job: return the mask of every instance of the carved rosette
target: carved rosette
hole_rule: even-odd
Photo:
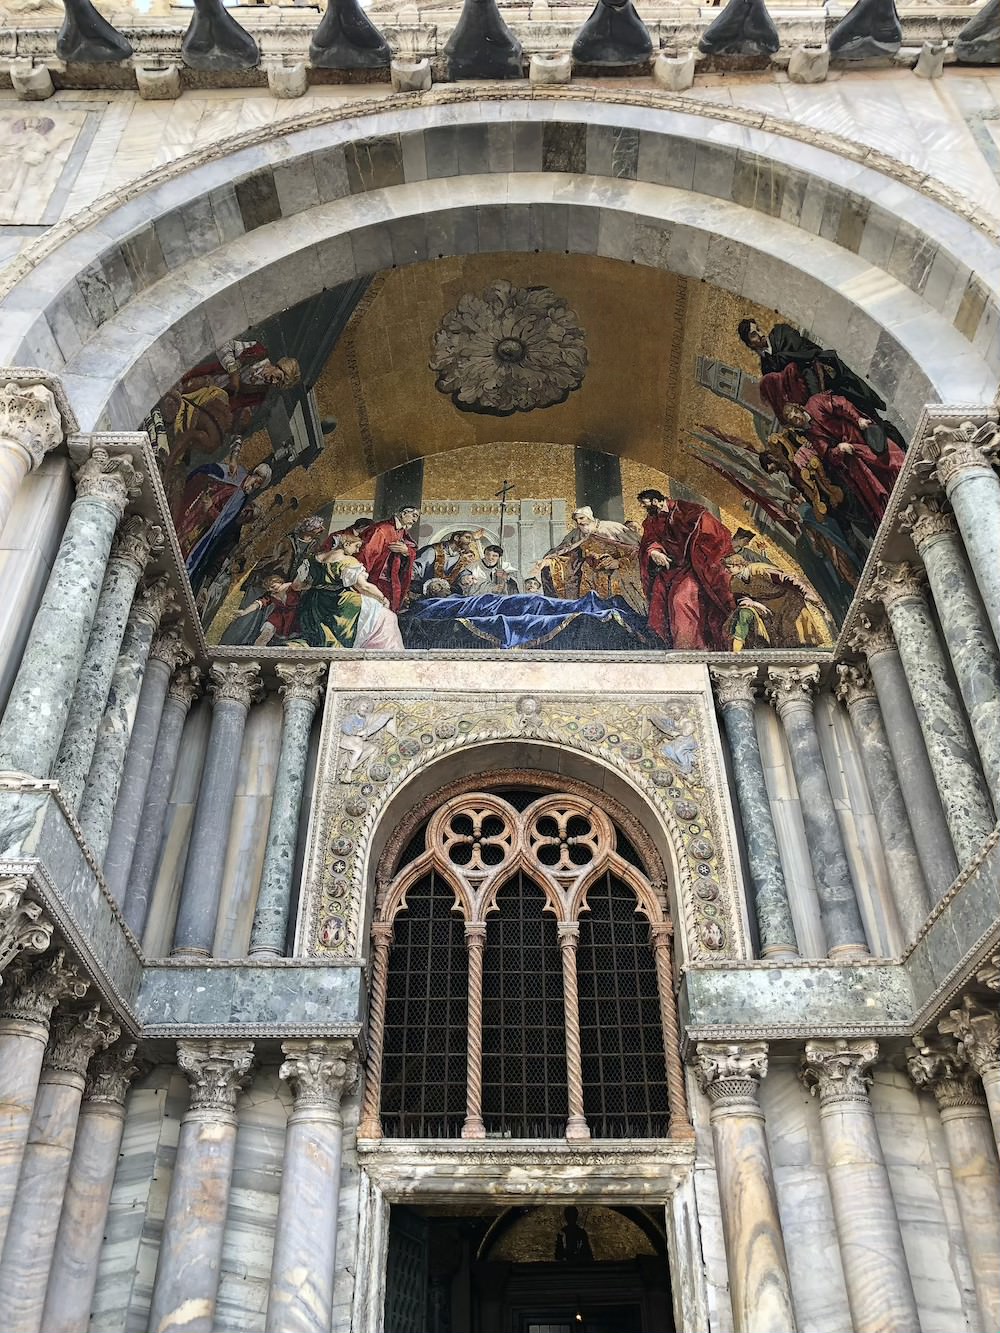
[[[995,422],[987,422],[980,425],[967,421],[956,427],[941,425],[935,428],[928,452],[936,464],[938,477],[946,489],[958,481],[962,474],[974,470],[990,470],[994,459],[1000,449],[1000,429]]]
[[[188,665],[194,660],[194,652],[183,637],[183,627],[177,623],[161,628],[150,647],[149,660],[163,662],[171,672]]]
[[[356,1091],[359,1079],[359,1061],[354,1042],[347,1039],[312,1039],[308,1040],[289,1040],[282,1043],[282,1050],[285,1058],[279,1069],[279,1077],[289,1083],[295,1097],[294,1110],[319,1109],[339,1115],[342,1097]]]
[[[939,1031],[945,1035],[954,1037],[961,1055],[982,1079],[1000,1074],[1000,1014],[967,994],[962,1001],[961,1007],[950,1011],[949,1016],[938,1024]]]
[[[127,1041],[110,1047],[93,1058],[87,1072],[84,1097],[86,1102],[117,1107],[123,1106],[131,1082],[140,1071],[141,1065],[135,1061],[136,1043]]]
[[[754,703],[757,694],[756,685],[758,672],[756,667],[728,667],[724,668],[711,668],[710,673],[717,702],[723,709],[728,705],[736,703]]]
[[[153,626],[154,630],[158,628],[161,620],[164,615],[179,609],[179,604],[166,575],[162,574],[147,584],[133,603],[131,614],[135,618]]]
[[[201,692],[202,671],[197,667],[184,665],[174,671],[168,691],[168,697],[182,704],[186,712]]]
[[[61,443],[64,436],[61,418],[53,393],[42,384],[26,385],[7,381],[0,390],[0,442],[20,448],[28,455],[30,468],[37,468],[45,455]]]
[[[90,456],[76,471],[76,488],[77,500],[89,499],[99,501],[112,511],[120,522],[129,501],[139,495],[144,475],[134,467],[131,454],[111,455],[106,449],[94,448]]]
[[[837,668],[838,679],[835,688],[836,697],[850,709],[861,701],[877,697],[868,667],[860,664],[839,664]]]
[[[743,1043],[722,1043],[702,1042],[697,1045],[694,1072],[702,1091],[709,1099],[713,1112],[723,1109],[757,1113],[759,1085],[767,1073],[768,1046],[764,1041]]]
[[[848,640],[848,646],[852,651],[862,654],[869,660],[882,653],[898,651],[890,623],[883,617],[876,621],[865,615],[859,616],[860,627],[853,631]]]
[[[63,950],[58,950],[36,964],[20,963],[11,969],[0,1005],[0,1021],[18,1021],[47,1026],[54,1008],[63,1000],[83,999],[88,989],[88,984],[79,974],[75,965],[67,963]]]
[[[114,561],[132,565],[140,575],[149,560],[162,549],[164,537],[163,529],[140,515],[130,515],[125,518],[119,529],[108,562]]]
[[[182,1040],[177,1043],[177,1063],[188,1079],[190,1087],[189,1115],[196,1112],[207,1120],[235,1120],[237,1098],[250,1073],[253,1062],[253,1043],[215,1040]]]
[[[812,710],[814,693],[819,683],[821,671],[818,663],[803,667],[769,668],[766,692],[781,718],[790,710],[801,709]]]
[[[908,506],[900,515],[900,528],[909,532],[916,548],[919,553],[936,540],[943,537],[954,537],[957,533],[957,525],[949,507],[945,501],[929,496],[918,499]]]
[[[117,1040],[121,1033],[120,1027],[97,1003],[85,1010],[56,1015],[51,1024],[49,1041],[44,1060],[44,1070],[66,1073],[81,1078],[85,1076],[89,1062],[96,1052],[105,1050]]]
[[[0,974],[21,953],[44,953],[49,946],[54,925],[43,912],[42,906],[26,897],[29,882],[26,876],[0,877]]]
[[[913,564],[905,562],[894,564],[879,562],[877,569],[877,577],[870,586],[866,595],[870,600],[882,603],[890,614],[895,605],[910,601],[924,601],[924,580],[923,571]]]
[[[871,1069],[877,1061],[879,1053],[878,1043],[873,1039],[855,1040],[807,1040],[800,1075],[801,1082],[815,1095],[818,1091],[821,1107],[844,1102],[851,1102],[869,1104],[868,1090],[872,1081]]]
[[[308,703],[314,710],[323,692],[323,682],[327,672],[326,664],[307,664],[303,663],[287,664],[282,663],[275,667],[276,674],[281,682],[279,692],[283,699],[285,706],[296,701]]]
[[[259,663],[251,661],[245,662],[213,663],[210,668],[210,687],[215,703],[234,702],[248,711],[252,702],[260,696],[262,689],[261,673]]]
[[[935,1041],[918,1034],[915,1038],[915,1044],[906,1050],[907,1069],[910,1077],[916,1087],[932,1090],[940,1110],[968,1107],[984,1107],[986,1103],[980,1080],[964,1059],[955,1041],[942,1038]]]

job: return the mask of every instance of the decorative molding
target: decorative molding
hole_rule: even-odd
[[[137,1048],[135,1041],[126,1041],[109,1047],[93,1057],[87,1072],[84,1096],[84,1102],[113,1106],[123,1106],[132,1080],[142,1071],[143,1063],[134,1061]]]
[[[716,1108],[757,1110],[759,1083],[766,1077],[768,1065],[768,1047],[765,1041],[745,1043],[699,1042],[692,1067],[700,1087],[711,1103],[714,1112]]]
[[[837,668],[838,681],[834,689],[835,696],[849,709],[864,700],[877,698],[875,689],[868,666],[859,664],[840,664]]]
[[[52,390],[40,383],[28,385],[7,379],[0,389],[0,441],[15,446],[28,456],[30,468],[37,468],[45,455],[59,445],[65,436],[61,416]]]
[[[923,496],[911,503],[899,516],[899,526],[902,531],[909,532],[916,548],[919,553],[930,543],[942,537],[956,537],[958,530],[955,519],[946,501],[932,496]]]
[[[815,1095],[818,1090],[821,1107],[842,1102],[861,1102],[869,1105],[868,1089],[872,1081],[871,1070],[879,1056],[879,1043],[873,1039],[853,1040],[840,1039],[832,1041],[810,1040],[806,1042],[800,1076],[801,1082]]]
[[[224,702],[235,702],[248,711],[252,702],[261,696],[263,688],[259,663],[253,661],[245,663],[225,662],[213,662],[209,670],[210,680],[209,689],[216,704]]]
[[[22,953],[42,954],[49,948],[54,925],[44,913],[41,905],[28,898],[29,880],[27,876],[17,875],[8,877],[0,877],[0,974]]]
[[[305,702],[315,708],[323,694],[325,677],[328,673],[325,663],[300,663],[279,663],[275,668],[275,673],[281,682],[279,692],[286,704],[297,701]]]
[[[285,1058],[279,1069],[279,1077],[288,1082],[294,1092],[294,1112],[309,1108],[319,1108],[339,1114],[342,1097],[356,1091],[360,1075],[359,1059],[356,1044],[350,1040],[287,1040],[282,1043],[282,1051]]]
[[[204,1113],[206,1117],[219,1120],[235,1117],[237,1097],[248,1078],[253,1064],[253,1042],[179,1040],[177,1046],[177,1064],[188,1078],[190,1089],[189,1112]]]
[[[908,1073],[915,1087],[932,1090],[940,1110],[962,1107],[985,1107],[986,1101],[979,1077],[968,1065],[956,1042],[946,1038],[930,1039],[918,1033],[914,1039],[915,1044],[907,1048],[905,1053]]]
[[[77,965],[67,963],[64,951],[60,949],[44,958],[37,964],[19,963],[12,968],[0,1002],[0,1022],[12,1020],[31,1023],[46,1027],[57,1004],[64,1000],[83,999],[90,984],[80,976]]]
[[[935,464],[938,477],[947,490],[959,480],[962,474],[971,470],[991,471],[997,454],[1000,450],[1000,429],[994,419],[983,422],[964,421],[958,426],[940,425],[934,428],[927,450],[927,455]]]
[[[141,492],[144,474],[133,466],[132,457],[128,454],[111,454],[103,447],[94,447],[89,456],[76,470],[76,497],[78,501],[88,499],[100,501],[115,514],[119,522],[122,518],[129,501],[137,497]]]
[[[80,1012],[57,1013],[51,1022],[49,1042],[45,1054],[43,1065],[44,1070],[61,1072],[84,1078],[89,1062],[96,1052],[105,1050],[121,1036],[120,1026],[104,1011],[98,1002]]]
[[[754,703],[757,696],[757,688],[758,670],[756,666],[747,667],[710,667],[710,675],[713,685],[715,697],[720,707],[724,708],[729,704],[740,702]]]
[[[950,1011],[947,1017],[938,1023],[939,1032],[955,1038],[960,1054],[981,1078],[1000,1072],[1000,1015],[995,1007],[990,1008],[973,996],[965,994],[959,1008]]]

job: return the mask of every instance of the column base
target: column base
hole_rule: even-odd
[[[566,1125],[565,1136],[568,1141],[579,1141],[590,1140],[591,1133],[584,1116],[570,1116]]]
[[[212,957],[210,950],[195,947],[179,946],[171,949],[169,957],[174,958],[189,958],[199,960]]]
[[[761,951],[761,958],[771,961],[792,961],[801,959],[801,955],[793,945],[789,944],[766,945]]]
[[[361,1121],[357,1127],[356,1136],[358,1140],[380,1140],[384,1137],[382,1128],[380,1122],[377,1118],[366,1118]]]
[[[462,1139],[485,1139],[486,1135],[485,1127],[481,1117],[475,1116],[467,1116],[461,1132]]]
[[[248,958],[252,961],[266,961],[282,959],[286,956],[275,949],[267,947],[259,947],[249,949]]]
[[[828,950],[828,957],[831,961],[846,962],[871,959],[871,954],[866,945],[850,943],[834,946]]]

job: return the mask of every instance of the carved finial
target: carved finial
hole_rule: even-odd
[[[275,666],[275,673],[283,683],[278,688],[286,703],[293,701],[305,701],[315,706],[323,692],[323,680],[327,673],[326,664],[285,663]]]
[[[769,668],[766,689],[767,696],[774,705],[781,717],[787,709],[805,706],[811,708],[813,696],[820,679],[820,668],[818,663],[803,667]]]
[[[996,422],[989,421],[979,424],[967,421],[956,427],[940,425],[935,428],[927,451],[930,458],[935,462],[938,476],[943,485],[947,488],[957,480],[962,473],[975,469],[990,469],[1000,447],[1000,429]]]
[[[262,686],[260,666],[256,661],[248,662],[215,662],[210,667],[211,689],[216,702],[229,701],[235,702],[248,709],[253,701],[261,696]]]
[[[118,454],[113,456],[104,448],[94,448],[90,455],[76,471],[76,487],[77,499],[91,499],[99,501],[114,513],[117,520],[121,520],[130,499],[137,497],[141,489],[143,474],[133,466],[132,456],[128,454]]]
[[[900,515],[899,522],[902,529],[909,532],[919,553],[931,542],[940,537],[956,535],[957,529],[955,520],[947,503],[934,497],[922,497],[909,505]]]
[[[866,593],[868,600],[882,603],[888,612],[897,603],[912,600],[924,601],[924,575],[920,568],[908,562],[894,563],[878,562],[877,575]]]
[[[720,1043],[702,1042],[698,1044],[693,1068],[700,1087],[712,1103],[712,1107],[750,1101],[756,1103],[760,1081],[766,1076],[768,1048],[765,1041],[742,1043]]]
[[[837,669],[838,680],[835,689],[836,697],[849,708],[863,700],[875,697],[875,690],[870,673],[866,665],[856,664],[838,664]]]
[[[359,1058],[353,1041],[345,1039],[286,1040],[281,1046],[285,1059],[279,1069],[279,1077],[289,1082],[295,1096],[295,1110],[312,1105],[338,1114],[342,1097],[356,1091],[359,1078]]]
[[[44,953],[49,946],[54,925],[44,913],[41,905],[27,898],[29,883],[27,876],[0,877],[0,974],[18,956],[23,953],[36,954]]]
[[[879,1049],[876,1040],[854,1040],[838,1039],[829,1041],[813,1040],[807,1041],[800,1075],[801,1082],[814,1094],[818,1091],[822,1105],[837,1101],[868,1101],[868,1088],[872,1081],[871,1069],[878,1059]]]
[[[914,1038],[914,1044],[906,1049],[907,1070],[916,1087],[931,1089],[941,1110],[961,1106],[980,1106],[986,1103],[980,1081],[963,1056],[956,1042],[945,1037],[934,1039],[918,1033]]]
[[[10,442],[25,451],[30,459],[30,468],[38,467],[46,453],[58,446],[64,438],[61,416],[54,396],[50,389],[41,384],[27,385],[7,381],[0,390],[0,439]]]
[[[238,1095],[249,1075],[253,1062],[253,1043],[215,1040],[182,1040],[177,1044],[177,1062],[190,1084],[190,1111],[210,1113],[211,1118],[224,1119],[234,1115]]]
[[[716,698],[721,707],[738,702],[753,702],[757,694],[756,685],[758,672],[756,667],[720,667],[709,669]]]

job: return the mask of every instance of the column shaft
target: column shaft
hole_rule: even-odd
[[[969,422],[956,429],[941,426],[935,429],[933,450],[937,455],[937,471],[953,509],[995,638],[1000,644],[1000,482],[989,461],[997,445],[997,427],[990,422],[978,429]]]
[[[486,928],[484,923],[465,923],[468,970],[468,1035],[467,1058],[467,1110],[462,1132],[462,1138],[485,1138],[485,1129],[482,1117],[482,1030],[483,1008],[483,954],[486,938]]]
[[[393,931],[392,922],[378,921],[372,925],[372,943],[373,953],[367,1059],[365,1070],[361,1116],[357,1131],[357,1139],[379,1139],[383,1136],[380,1121],[381,1079],[382,1072],[389,955],[392,945]]]
[[[576,953],[579,936],[579,923],[559,922],[557,927],[563,967],[564,1004],[568,1113],[565,1136],[569,1140],[590,1139],[590,1133],[585,1116],[582,1083],[582,1069]]]
[[[679,1021],[673,983],[672,944],[672,926],[670,922],[655,922],[650,926],[650,944],[654,955],[661,1022],[663,1033],[669,1117],[668,1131],[671,1138],[694,1138],[694,1129],[691,1123],[683,1065],[681,1059]]]

